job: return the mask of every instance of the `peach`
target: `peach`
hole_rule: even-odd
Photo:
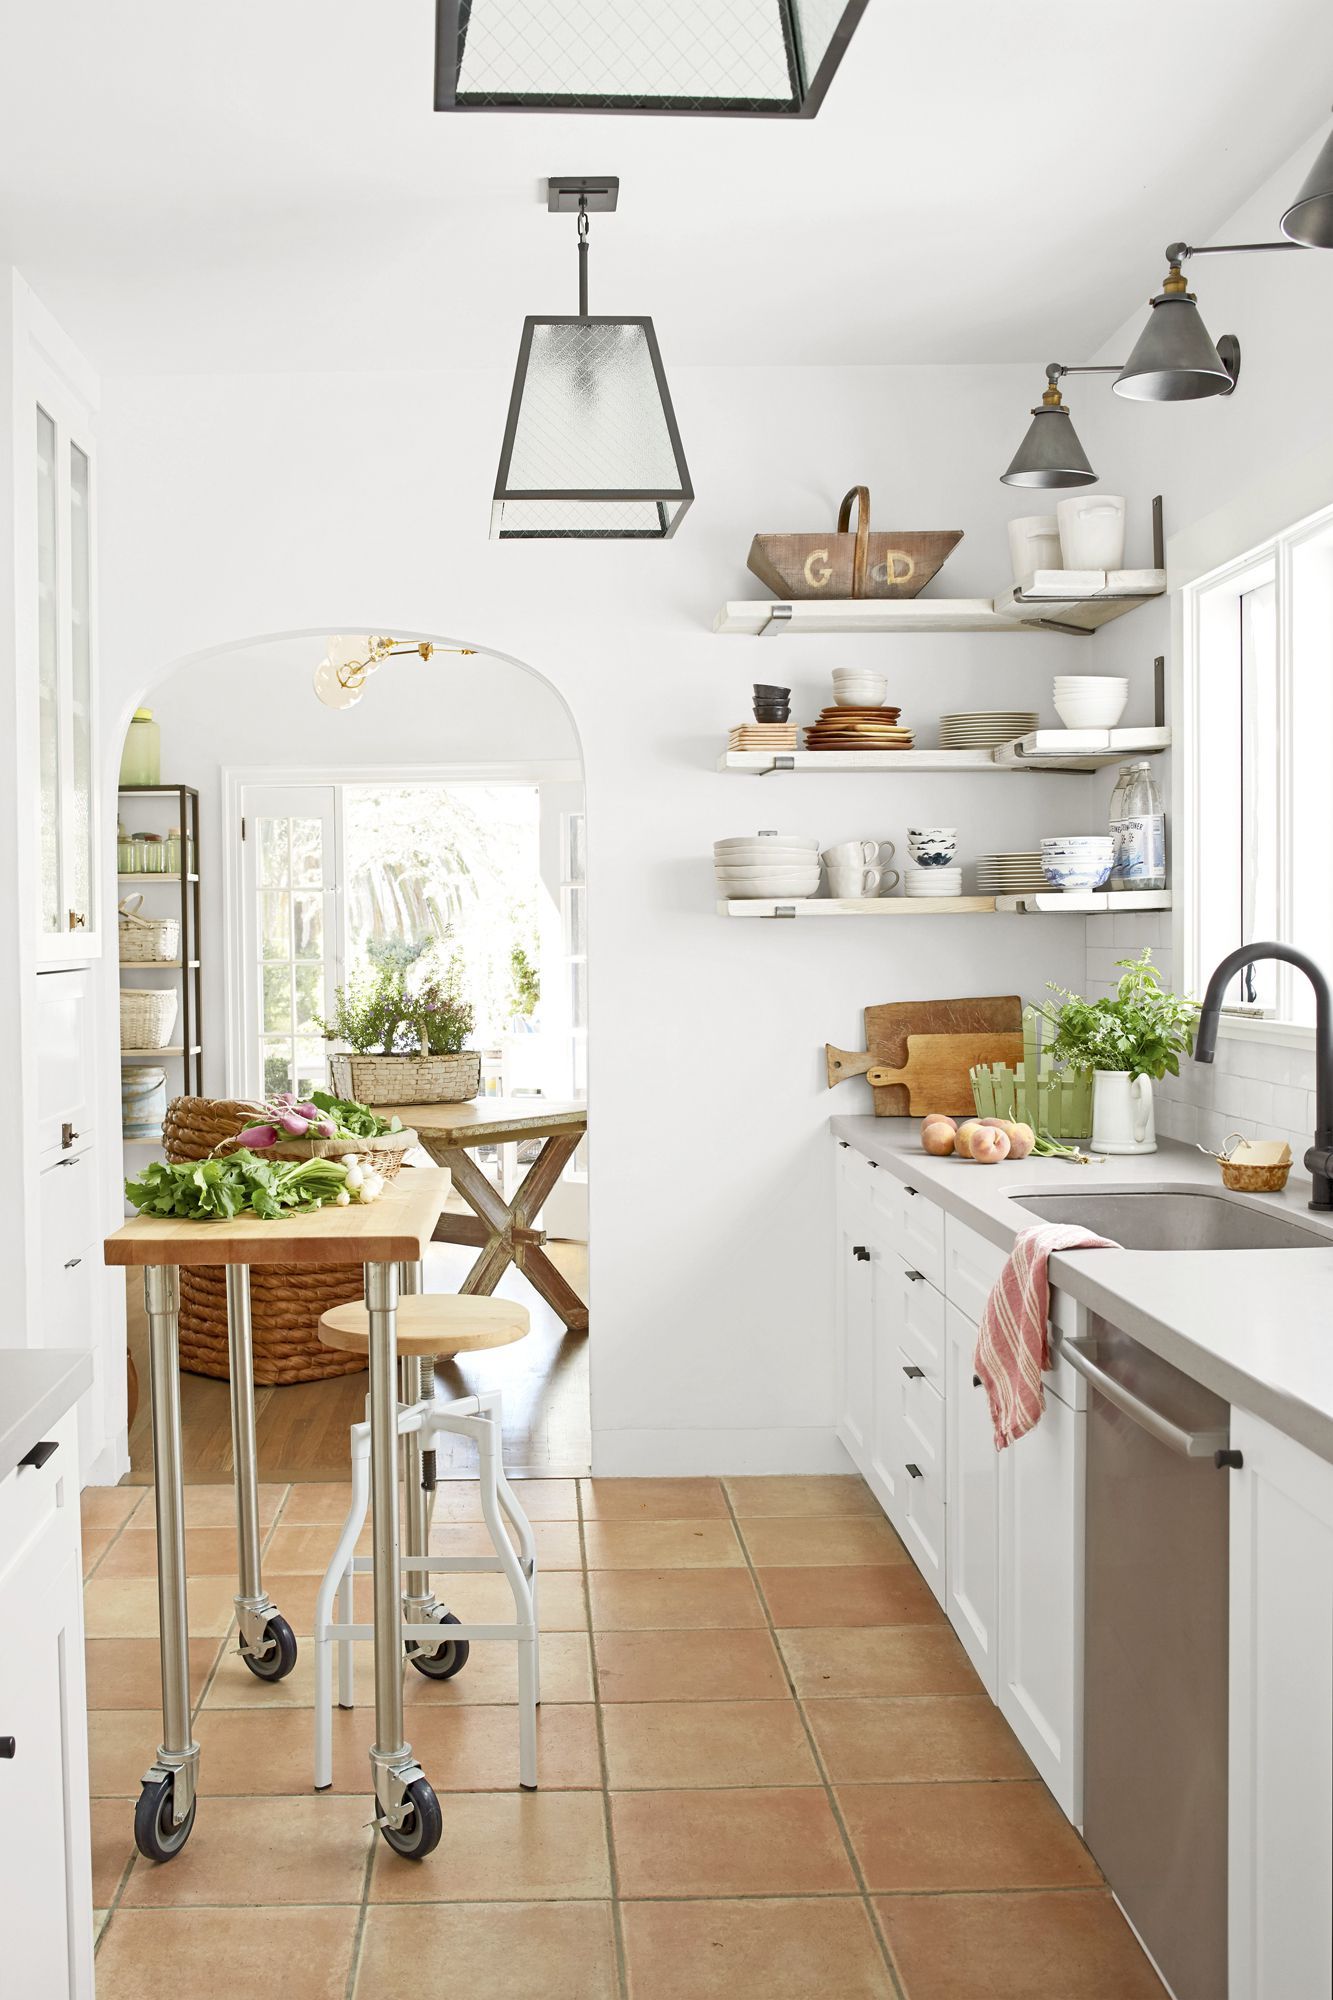
[[[940,1157],[951,1155],[955,1151],[956,1133],[952,1122],[939,1119],[926,1119],[921,1130],[921,1143],[924,1151],[929,1155]]]
[[[933,1112],[926,1115],[922,1122],[923,1126],[933,1123],[941,1123],[953,1129],[957,1130],[958,1120],[946,1114]]]
[[[1010,1157],[1017,1161],[1029,1157],[1035,1147],[1035,1132],[1031,1126],[1023,1122],[987,1117],[980,1121],[983,1125],[1000,1129],[1006,1134],[1010,1145]]]
[[[975,1135],[983,1129],[976,1118],[965,1120],[957,1129],[955,1137],[956,1150],[961,1157],[972,1158],[972,1145]]]
[[[1007,1133],[995,1126],[979,1125],[972,1137],[970,1144],[970,1157],[976,1162],[982,1164],[993,1164],[1004,1160],[1010,1154],[1010,1143]]]

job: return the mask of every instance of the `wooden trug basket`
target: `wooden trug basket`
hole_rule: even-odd
[[[334,1093],[372,1107],[396,1104],[468,1102],[479,1094],[481,1078],[481,1052],[466,1050],[455,1054],[427,1055],[338,1054],[328,1058]]]
[[[747,567],[779,598],[791,600],[868,598],[904,600],[914,598],[932,580],[962,537],[962,531],[911,531],[871,534],[869,490],[857,485],[843,498],[835,534],[759,534],[753,538]],[[853,502],[858,509],[855,533],[849,531]]]

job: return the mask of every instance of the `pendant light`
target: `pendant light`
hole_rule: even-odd
[[[325,705],[336,710],[350,709],[360,701],[369,678],[388,658],[416,655],[425,663],[440,651],[470,657],[477,649],[437,645],[431,641],[399,642],[389,636],[357,635],[335,637],[329,640],[325,658],[318,663],[313,674],[314,693]]]
[[[810,118],[817,113],[868,0],[436,0],[435,107],[437,111],[514,110],[746,115]]]
[[[548,212],[577,214],[579,295],[578,316],[525,319],[493,500],[491,536],[500,539],[665,539],[673,535],[694,497],[651,318],[591,316],[588,311],[588,214],[615,211],[619,181],[605,177],[550,179],[547,184]]]
[[[1070,366],[1052,363],[1046,367],[1047,385],[1040,404],[1031,411],[1032,421],[1008,469],[1001,476],[1002,483],[1018,487],[1042,489],[1075,488],[1094,483],[1098,477],[1087,458],[1057,384],[1062,377],[1072,374],[1117,374],[1120,366]]]
[[[1292,204],[1282,216],[1280,225],[1284,236],[1306,247],[1333,248],[1333,133],[1330,133]]]

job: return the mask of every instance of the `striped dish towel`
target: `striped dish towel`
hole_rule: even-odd
[[[1048,1328],[1049,1304],[1049,1256],[1065,1249],[1120,1247],[1107,1239],[1071,1224],[1040,1224],[1019,1233],[1007,1263],[993,1287],[983,1310],[974,1359],[975,1369],[986,1389],[997,1450],[1001,1450],[1034,1428],[1044,1409],[1043,1369],[1049,1365]]]

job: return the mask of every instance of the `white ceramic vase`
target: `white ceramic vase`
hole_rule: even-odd
[[[1156,1151],[1152,1078],[1098,1069],[1093,1078],[1093,1127],[1090,1145],[1093,1152],[1117,1155],[1152,1153]]]

